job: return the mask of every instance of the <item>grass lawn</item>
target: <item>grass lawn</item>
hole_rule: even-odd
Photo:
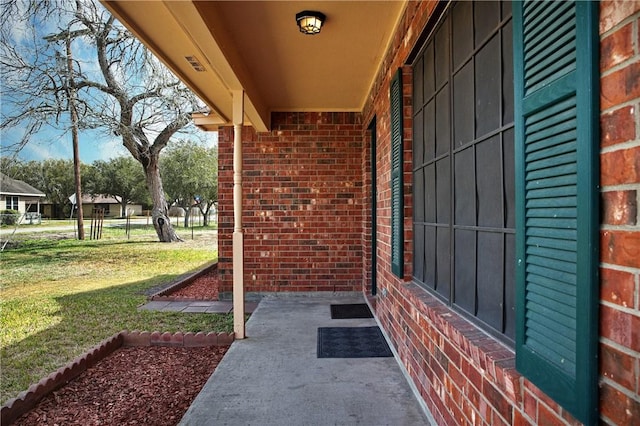
[[[17,248],[0,253],[0,399],[3,403],[51,372],[70,361],[104,339],[122,330],[231,332],[233,328],[232,315],[167,313],[138,311],[136,307],[146,301],[145,291],[170,282],[180,275],[197,269],[217,259],[214,231],[199,228],[193,241],[181,228],[176,231],[186,239],[183,243],[159,243],[147,232],[137,238],[134,231],[128,240],[122,230],[105,228],[102,239],[97,241],[66,239],[29,239],[25,235]]]

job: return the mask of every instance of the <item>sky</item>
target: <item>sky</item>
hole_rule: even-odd
[[[46,129],[33,136],[25,147],[18,153],[17,158],[24,161],[34,160],[39,161],[47,159],[73,159],[73,153],[71,131],[63,132],[53,129]],[[78,137],[79,142],[78,149],[81,162],[90,164],[97,160],[109,160],[113,158],[130,154],[122,144],[121,137],[108,137],[98,131],[80,131]],[[194,130],[197,134],[198,139],[204,139],[205,146],[213,146],[217,144],[217,133]],[[16,139],[18,133],[10,134],[14,132],[2,132],[0,136],[0,143],[3,148],[11,141]],[[188,138],[188,134],[178,134],[175,139]],[[2,156],[8,155],[3,150]]]
[[[15,151],[7,148],[21,140],[25,128],[19,126],[0,130],[0,156],[6,157],[16,155],[19,160],[69,159],[73,158],[72,138],[69,123],[68,113],[66,111],[60,118],[59,126],[44,125],[41,130],[30,138],[28,143],[15,155]],[[107,160],[124,155],[130,155],[122,143],[121,137],[107,134],[103,131],[87,130],[79,130],[79,150],[80,160],[84,163],[90,164],[97,160]],[[49,22],[30,25],[26,22],[16,22],[10,30],[14,45],[26,57],[33,56],[32,37],[32,29],[37,31],[35,38],[40,39],[46,35],[59,32],[59,22],[49,23]],[[102,79],[95,57],[94,48],[82,42],[74,42],[72,46],[74,53],[74,59],[81,64],[83,73],[90,75],[92,80],[98,81]],[[176,134],[173,139],[196,139],[203,142],[207,146],[217,145],[217,132],[203,132],[190,125],[190,133],[185,132]],[[6,94],[1,92],[7,89],[5,73],[0,70],[0,108],[4,116],[11,113],[10,103],[6,102]]]

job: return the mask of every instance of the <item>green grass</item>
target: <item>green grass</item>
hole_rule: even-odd
[[[51,372],[70,361],[101,341],[122,330],[231,332],[233,327],[232,317],[228,315],[138,311],[137,307],[146,301],[145,292],[174,280],[179,276],[208,264],[218,257],[206,232],[200,230],[197,238],[176,244],[159,243],[145,237],[128,240],[122,234],[122,230],[115,236],[105,233],[102,240],[95,241],[24,239],[16,249],[6,250],[0,254],[0,392],[0,400],[4,402]]]

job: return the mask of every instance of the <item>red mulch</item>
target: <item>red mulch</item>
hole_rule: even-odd
[[[121,348],[60,389],[54,392],[40,402],[38,406],[18,419],[14,425],[173,425],[177,424],[227,351],[228,346],[198,348],[154,347],[137,347]],[[216,273],[196,280],[186,287],[169,295],[179,297],[218,300],[217,271]]]
[[[15,425],[174,425],[178,423],[227,350],[229,346],[193,348],[159,347],[135,347],[121,348],[89,369],[80,376],[41,401],[38,406],[18,419]]]
[[[177,298],[184,298],[204,300],[218,300],[218,295],[219,279],[217,270],[216,270],[204,276],[201,276],[185,287],[170,293],[166,296]]]

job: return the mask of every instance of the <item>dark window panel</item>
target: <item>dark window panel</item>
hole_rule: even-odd
[[[500,127],[501,112],[500,114],[501,88],[502,81],[500,77],[501,62],[500,57],[500,37],[494,36],[489,43],[484,46],[477,54],[475,71],[476,89],[475,93],[476,99],[476,137],[479,137]]]
[[[463,1],[456,4],[453,9],[452,14],[452,45],[453,51],[452,55],[453,63],[453,68],[456,69],[462,64],[464,60],[470,56],[473,50],[473,21],[472,2]]]
[[[413,186],[414,190],[414,194],[424,194],[424,182],[423,169],[421,168],[414,172]],[[414,212],[414,220],[418,222],[425,222],[425,207],[424,203],[420,202],[416,202]]]
[[[453,101],[454,115],[453,119],[454,129],[454,146],[459,147],[473,140],[474,138],[474,126],[475,122],[474,111],[474,102],[470,95],[474,93],[474,70],[473,61],[469,61],[454,77],[453,88],[454,94]]]
[[[477,144],[476,153],[477,188],[478,206],[478,225],[486,227],[494,227],[498,228],[503,227],[502,178],[502,169],[501,144],[499,134],[493,137]]]
[[[473,146],[455,154],[454,161],[454,181],[455,189],[454,194],[455,200],[454,204],[455,216],[455,224],[460,225],[476,225],[476,189],[474,159]]]
[[[477,316],[496,330],[502,333],[503,323],[503,285],[502,287],[504,266],[503,261],[504,246],[503,248],[503,235],[500,233],[478,232],[478,266],[477,289],[478,297]]]
[[[477,48],[490,34],[497,26],[500,20],[500,3],[495,1],[479,1],[477,2],[473,2],[474,10],[475,38],[475,47]]]
[[[435,46],[434,57],[439,59],[435,62],[435,83],[437,89],[449,78],[449,26],[448,24],[449,18],[447,18],[437,31],[435,35]]]
[[[515,229],[515,172],[514,133],[513,127],[512,128],[507,130],[503,134],[503,148],[504,188],[504,206],[505,226],[511,229]]]
[[[450,115],[449,108],[450,104],[449,95],[449,86],[447,85],[437,94],[436,99],[435,111],[436,115],[436,157],[448,153],[450,146]]]
[[[426,226],[424,230],[424,283],[428,285],[431,289],[435,289],[436,277],[436,264],[437,260],[436,253],[436,227],[432,226]]]
[[[476,232],[474,231],[456,229],[455,232],[455,284],[454,292],[455,296],[455,304],[472,315],[475,315],[476,302]]]
[[[434,47],[433,42],[430,42],[426,48],[424,55],[423,73],[424,77],[424,99],[425,101],[432,97],[435,92],[435,76],[434,53]]]
[[[420,138],[414,138],[413,143],[413,160],[414,168],[421,166],[424,162],[424,141]],[[415,135],[419,135],[423,134],[423,128],[424,124],[423,115],[423,110],[419,109],[413,119],[413,127],[414,125],[413,134]]]
[[[434,223],[436,222],[436,207],[437,203],[436,186],[436,167],[434,162],[424,168],[424,193],[422,194],[424,197],[424,204],[425,218],[425,222]],[[416,197],[418,197],[418,193],[416,193]],[[420,202],[418,199],[416,202]]]
[[[423,65],[424,63],[423,58],[420,58],[414,66],[413,73],[413,103],[415,110],[420,109],[424,103],[423,72]]]
[[[504,317],[505,321],[504,334],[512,340],[515,340],[515,326],[516,322],[515,305],[515,290],[516,286],[515,277],[515,234],[505,234],[504,280],[505,296]]]
[[[437,223],[446,224],[450,224],[450,198],[451,194],[450,175],[450,169],[449,158],[445,158],[436,162],[436,191],[437,195],[436,204],[436,217]]]
[[[424,280],[424,248],[425,242],[423,237],[424,233],[424,225],[418,224],[414,222],[414,235],[418,237],[415,238],[414,249],[413,276],[422,283]]]
[[[432,160],[435,155],[436,125],[435,116],[436,118],[435,105],[435,99],[428,102],[423,111],[424,117],[423,136],[424,134],[424,151],[423,153],[425,162]]]
[[[513,83],[514,79],[513,70],[513,42],[512,25],[510,21],[503,29],[502,34],[502,91],[503,89],[502,98],[503,105],[502,110],[502,121],[503,125],[512,123],[514,119],[514,92]]]
[[[448,301],[450,301],[450,263],[451,259],[450,246],[450,232],[449,228],[438,227],[436,230],[436,279],[436,291]]]
[[[512,13],[512,2],[510,1],[503,1],[505,2],[501,2],[502,12],[502,19],[506,18],[511,17]]]

